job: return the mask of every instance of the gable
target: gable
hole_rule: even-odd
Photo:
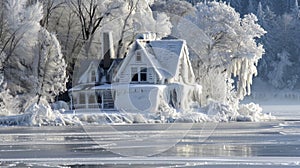
[[[161,68],[173,77],[176,76],[180,59],[182,53],[181,53],[183,46],[184,45],[182,40],[161,40],[157,41],[151,41],[149,44],[155,58],[159,63]]]
[[[185,41],[183,40],[156,40],[152,41],[142,40],[136,40],[134,45],[118,71],[114,81],[125,81],[129,82],[131,78],[130,73],[130,67],[135,66],[141,66],[152,67],[157,74],[157,75],[160,80],[171,79],[175,79],[171,81],[178,81],[189,82],[188,77],[194,79],[194,75],[192,71],[191,65],[188,57],[188,53]],[[138,51],[141,55],[141,61],[140,58],[137,58]]]
[[[138,44],[138,41],[130,52],[126,58],[124,60],[121,66],[118,71],[117,75],[115,76],[114,81],[118,81],[122,83],[127,83],[131,82],[132,76],[131,68],[137,68],[137,70],[135,71],[139,72],[140,71],[142,67],[147,68],[152,71],[151,72],[150,75],[153,75],[153,78],[156,78],[158,76],[159,79],[161,79],[161,76],[157,69],[157,67],[154,63],[155,60],[150,58],[148,54],[144,48]]]
[[[78,82],[79,84],[94,83],[99,81],[99,74],[98,76],[99,72],[98,71],[99,61],[90,61],[90,63],[82,75],[79,77]],[[83,68],[85,67],[80,67]]]

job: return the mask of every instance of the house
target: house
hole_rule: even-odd
[[[104,43],[102,49],[107,50],[102,52],[104,58],[100,61],[95,60],[91,62],[84,67],[85,70],[79,78],[76,85],[68,91],[72,99],[72,103],[73,109],[78,112],[99,111],[119,111],[142,112],[159,112],[168,109],[175,109],[180,110],[188,108],[192,102],[197,102],[198,98],[201,93],[201,87],[195,84],[195,78],[189,58],[188,48],[185,41],[180,39],[164,40],[157,40],[154,34],[150,33],[139,35],[127,55],[124,59],[120,59],[112,57],[113,51],[111,33],[103,33],[103,39]]]

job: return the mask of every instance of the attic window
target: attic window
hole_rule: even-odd
[[[141,62],[141,52],[139,51],[137,51],[136,56],[136,62]]]

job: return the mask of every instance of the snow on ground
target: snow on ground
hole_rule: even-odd
[[[32,126],[44,126],[48,125],[55,126],[69,125],[74,124],[79,122],[67,116],[62,115],[61,111],[55,110],[53,111],[49,105],[42,105],[33,104],[26,109],[24,114],[17,115],[5,116],[0,117],[0,125],[11,126],[15,125]]]
[[[33,104],[27,108],[24,114],[9,116],[4,116],[0,117],[0,125],[11,126],[15,125],[36,126],[62,126],[66,125],[109,124],[121,124],[144,123],[171,123],[175,122],[180,123],[218,122],[239,121],[265,121],[275,119],[273,116],[262,113],[262,109],[258,105],[251,103],[246,105],[242,105],[238,113],[232,112],[228,106],[213,101],[209,106],[206,107],[183,112],[170,111],[165,113],[159,113],[155,114],[151,113],[147,114],[148,113],[139,114],[141,113],[117,112],[113,112],[105,113],[101,112],[95,113],[88,112],[86,113],[82,111],[79,113],[65,113],[64,109],[58,110],[52,110],[50,106],[42,104],[41,105]]]

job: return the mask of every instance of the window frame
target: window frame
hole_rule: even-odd
[[[149,71],[148,73],[148,67],[144,66],[135,66],[131,67],[131,83],[147,83],[148,81],[148,77],[149,73],[148,75]]]
[[[92,70],[90,76],[90,82],[96,82],[97,80],[96,70]]]
[[[137,51],[136,53],[135,60],[137,62],[141,62],[142,60],[142,55],[141,51]]]

